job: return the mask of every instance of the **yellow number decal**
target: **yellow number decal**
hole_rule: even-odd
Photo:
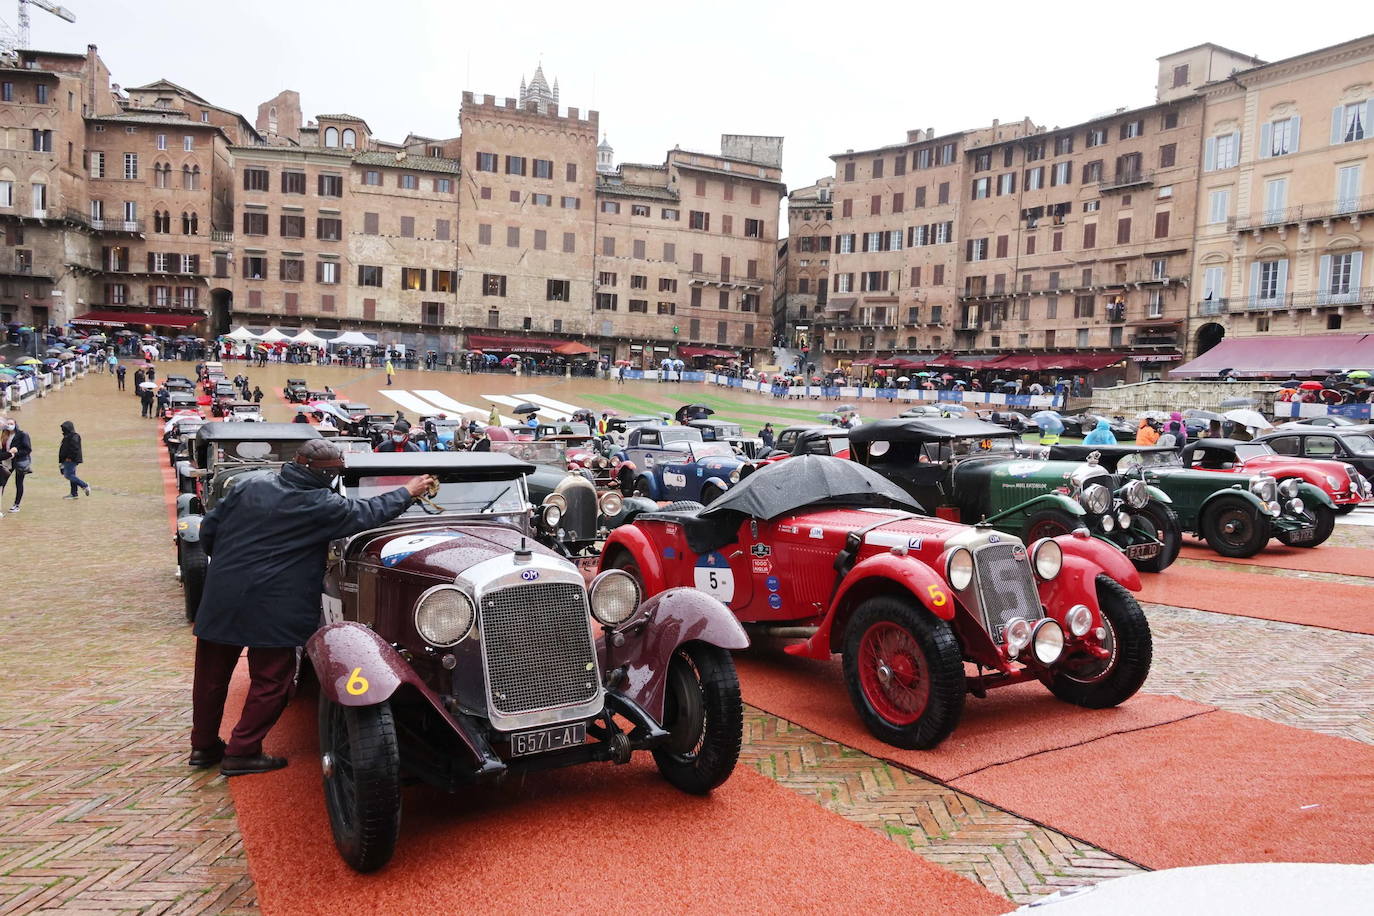
[[[933,583],[928,586],[928,593],[934,606],[939,607],[944,606],[948,601],[948,595],[936,584]]]
[[[361,667],[353,669],[353,670],[346,684],[346,691],[351,695],[358,696],[366,693],[369,688],[369,683],[366,678],[361,676]]]

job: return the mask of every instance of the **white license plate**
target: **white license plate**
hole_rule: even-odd
[[[579,745],[586,741],[586,726],[584,722],[568,725],[562,725],[513,734],[510,740],[511,756],[516,757],[543,753]]]

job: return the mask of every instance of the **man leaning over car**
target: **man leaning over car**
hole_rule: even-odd
[[[277,475],[254,476],[233,486],[201,523],[200,542],[212,558],[195,624],[196,648],[190,766],[204,768],[220,763],[224,776],[266,772],[286,766],[286,759],[263,754],[262,741],[284,710],[296,669],[297,651],[319,627],[321,588],[329,541],[369,529],[396,517],[436,481],[429,475],[413,478],[402,487],[368,499],[351,499],[333,492],[332,484],[344,465],[343,453],[327,439],[307,441]],[[227,745],[218,737],[231,676],[246,646],[251,684],[240,717]]]

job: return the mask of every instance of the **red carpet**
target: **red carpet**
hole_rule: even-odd
[[[967,696],[962,719],[954,733],[936,748],[928,751],[906,750],[890,746],[868,732],[848,698],[839,660],[821,662],[754,650],[736,657],[745,701],[831,739],[946,782],[981,769],[1023,757],[1209,712],[1214,708],[1171,696],[1140,694],[1122,706],[1105,710],[1086,710],[1058,701],[1038,682],[990,691],[986,700]]]
[[[1374,860],[1374,747],[1217,710],[1191,719],[1024,759],[955,781],[954,786],[1153,868],[1253,861],[1367,863]]]
[[[422,787],[407,790],[400,843],[392,863],[376,875],[358,875],[345,866],[334,849],[323,804],[318,765],[314,701],[303,698],[294,703],[268,740],[268,752],[287,754],[293,763],[284,771],[230,780],[241,833],[263,913],[335,913],[522,912],[545,906],[564,912],[607,910],[617,913],[895,910],[901,912],[991,914],[1009,911],[1010,902],[822,808],[741,765],[728,783],[707,799],[682,794],[662,780],[647,755],[626,766],[592,765],[515,777],[501,787],[480,787],[452,796]],[[238,677],[228,708],[239,709],[246,679]]]
[[[1212,612],[1272,620],[1365,634],[1374,634],[1374,587],[1208,568],[1176,565],[1159,576],[1142,576],[1143,588],[1136,596],[1139,600]]]
[[[1204,546],[1185,544],[1179,555],[1183,558],[1282,569],[1374,577],[1374,564],[1370,564],[1370,552],[1366,549],[1325,544],[1311,549],[1284,546],[1272,540],[1261,553],[1249,558],[1225,558]]]

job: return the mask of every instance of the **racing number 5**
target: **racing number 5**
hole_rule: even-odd
[[[948,597],[938,584],[933,583],[928,586],[928,592],[932,604],[936,607],[944,606],[948,601]]]

